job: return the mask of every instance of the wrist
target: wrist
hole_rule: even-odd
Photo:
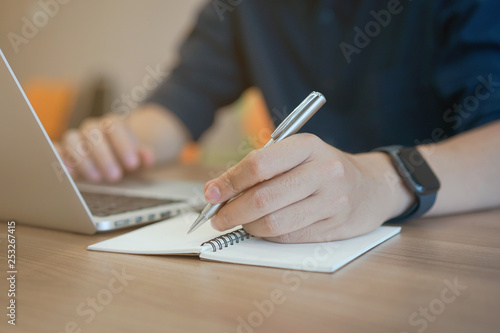
[[[155,157],[155,162],[158,164],[169,162],[175,160],[179,155],[183,147],[191,140],[190,135],[186,127],[176,115],[160,106],[155,104],[148,104],[130,113],[126,119],[127,125],[138,141],[140,145],[147,147],[152,151]]]
[[[401,215],[407,211],[417,200],[416,196],[412,193],[404,183],[393,164],[390,157],[386,153],[380,152],[372,152],[357,155],[362,162],[361,166],[365,175],[375,184],[375,190],[374,195],[377,202],[377,207],[380,211],[383,219],[386,221]]]

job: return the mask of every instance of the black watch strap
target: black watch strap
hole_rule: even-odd
[[[404,213],[396,217],[385,222],[387,223],[394,223],[403,222],[408,220],[417,218],[421,216],[427,212],[433,205],[437,196],[437,192],[419,197],[417,195],[417,202],[412,206]]]
[[[417,202],[403,214],[387,221],[388,223],[400,222],[419,217],[426,213],[433,205],[436,199],[438,190],[440,186],[439,181],[430,167],[422,156],[415,147],[391,146],[375,148],[373,151],[378,151],[388,153],[395,168],[405,184],[409,189],[417,198]]]

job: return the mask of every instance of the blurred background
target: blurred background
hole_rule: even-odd
[[[48,133],[54,140],[58,140],[67,127],[76,127],[84,117],[99,115],[106,112],[130,110],[145,97],[144,79],[160,71],[164,75],[175,65],[179,46],[196,21],[197,14],[207,0],[84,0],[0,0],[0,46],[10,63]],[[267,119],[249,121],[249,110],[259,109],[265,118],[265,107],[257,91],[251,90],[233,105],[219,111],[213,128],[206,133],[199,143],[186,149],[182,158],[184,163],[199,162],[210,165],[222,165],[242,159],[241,149],[237,149],[245,140],[253,147],[261,146],[255,139],[254,130],[268,123]]]

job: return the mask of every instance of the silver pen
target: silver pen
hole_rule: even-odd
[[[304,101],[297,106],[293,112],[288,115],[285,119],[276,129],[271,135],[271,139],[266,144],[264,148],[272,144],[280,141],[291,135],[295,134],[325,103],[326,101],[325,97],[320,92],[312,92]],[[206,222],[218,212],[225,204],[232,200],[231,199],[225,202],[217,204],[208,204],[203,210],[190,228],[188,234],[194,231]]]

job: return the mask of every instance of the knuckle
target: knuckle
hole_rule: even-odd
[[[334,177],[338,177],[340,178],[345,176],[345,164],[341,161],[337,159],[333,159],[324,163],[322,169],[324,176]]]
[[[269,236],[277,236],[279,233],[279,224],[274,213],[271,213],[263,217],[262,223],[263,229],[265,234]]]
[[[263,209],[272,203],[273,199],[273,195],[269,189],[265,187],[262,187],[255,192],[253,196],[253,201],[252,199],[254,209],[259,210],[259,211]]]
[[[67,145],[71,145],[74,141],[79,140],[80,140],[80,134],[78,130],[74,129],[70,129],[64,133],[62,140],[63,144]]]
[[[296,236],[291,241],[295,243],[300,243],[309,242],[313,239],[312,237],[314,236],[311,231],[311,228],[305,228],[295,232],[294,236]]]
[[[335,219],[332,218],[327,221],[330,222],[331,227],[329,229],[328,233],[329,237],[328,240],[333,240],[331,239],[337,240],[349,238],[351,236],[349,232],[350,228],[347,228],[348,224],[340,222]]]
[[[323,153],[322,149],[326,144],[324,141],[317,136],[313,134],[307,133],[300,133],[302,134],[298,134],[301,136],[300,141],[298,144],[303,146],[305,150],[309,152],[309,157],[320,154],[318,155],[323,155]]]
[[[264,164],[262,154],[257,150],[250,152],[247,156],[247,163],[248,171],[249,175],[253,178],[255,178],[259,181],[265,180],[264,173]]]
[[[335,199],[338,205],[348,208],[351,207],[351,200],[349,196],[347,194],[343,193],[343,194],[338,195]]]
[[[309,133],[301,133],[303,134],[299,134],[302,136],[301,141],[302,141],[308,146],[315,146],[319,144],[322,144],[323,142],[319,137],[313,134]]]
[[[90,129],[95,128],[98,124],[98,118],[92,117],[88,118],[87,118],[81,123],[80,128],[81,131],[86,131]]]
[[[289,223],[292,225],[300,225],[302,221],[306,220],[312,213],[312,209],[308,207],[294,207],[294,213],[289,219]]]
[[[123,118],[122,117],[114,113],[109,113],[107,114],[101,118],[99,119],[102,121],[118,122],[119,121]]]
[[[97,145],[103,142],[103,135],[102,131],[96,126],[92,125],[82,129],[81,134],[83,135],[83,139],[90,142],[94,145]]]
[[[337,204],[340,208],[341,206],[341,211],[345,214],[349,215],[353,210],[353,206],[352,199],[349,195],[345,194],[340,194],[336,199]]]
[[[99,126],[103,132],[108,134],[112,133],[114,129],[115,129],[122,124],[121,118],[118,115],[114,114],[110,114],[105,116],[99,120]]]
[[[228,174],[227,174],[221,178],[223,187],[227,189],[232,193],[237,193],[238,191],[233,180],[233,176]]]
[[[292,241],[291,237],[290,239],[290,234],[282,234],[284,235],[280,235],[274,238],[277,243],[291,243]]]

